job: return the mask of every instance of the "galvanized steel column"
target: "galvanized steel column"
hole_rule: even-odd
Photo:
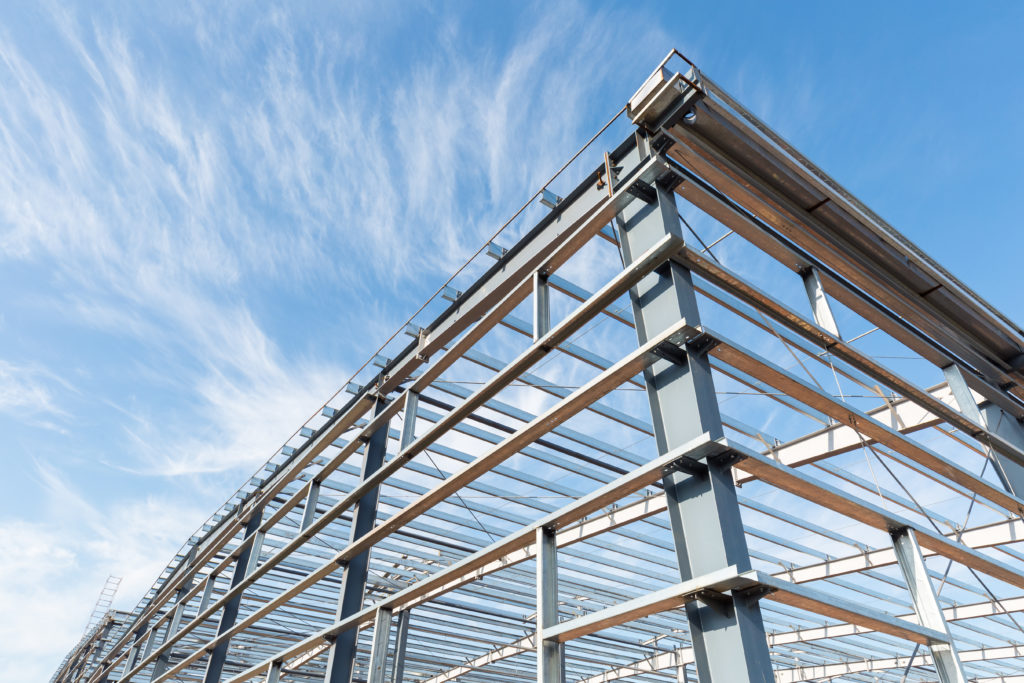
[[[348,561],[344,568],[336,620],[343,620],[362,609],[369,562],[370,550],[366,550]],[[324,683],[351,683],[357,647],[358,629],[352,628],[339,634],[330,647]],[[350,544],[370,531],[376,522],[379,487],[374,487],[360,498],[355,507],[350,532]],[[386,452],[389,423],[385,422],[370,438],[366,446],[360,479],[364,480],[383,465]],[[378,398],[374,413],[378,414],[386,405],[384,398]]]
[[[741,572],[751,568],[730,465],[719,462],[708,462],[684,472],[678,470],[663,478],[681,578],[686,580],[733,565]],[[699,679],[703,683],[774,682],[759,605],[754,597],[724,596],[726,600],[707,605],[694,600],[686,606]],[[706,432],[713,437],[722,437],[723,431],[709,360],[701,348],[690,348],[684,359],[660,360],[644,372],[658,450],[662,454]],[[694,326],[701,324],[691,272],[672,261],[645,278],[630,292],[640,344],[681,319]],[[616,218],[623,263],[628,264],[668,233],[683,237],[671,187],[636,188],[640,197],[651,201],[635,201]]]
[[[367,683],[386,683],[387,654],[390,643],[391,626],[393,610],[389,608],[383,607],[378,609],[375,621],[367,679]]]
[[[992,403],[986,403],[980,407],[980,411],[989,430],[1005,439],[1017,447],[1024,448],[1024,426],[1011,415]],[[1018,497],[1024,496],[1024,466],[997,452],[991,453],[995,461],[997,474],[1006,489]]]
[[[393,683],[403,683],[407,643],[410,614],[410,609],[405,609],[399,613],[395,641],[395,647],[390,681]]]
[[[943,368],[944,375],[960,411],[969,418],[1017,447],[1024,448],[1024,428],[1021,423],[998,406],[988,402],[978,406],[960,367],[954,364]],[[1024,466],[997,452],[990,449],[989,452],[998,477],[1006,490],[1020,498],[1024,494]]]
[[[558,642],[545,640],[545,630],[557,625],[559,620],[558,605],[558,586],[557,545],[554,529],[538,528],[536,535],[536,576],[537,598],[536,631],[537,683],[564,683],[565,677],[563,658],[564,654],[564,646]]]
[[[930,643],[933,663],[941,683],[965,683],[966,679],[946,621],[935,590],[927,571],[919,544],[913,529],[906,528],[895,531],[891,534],[898,562],[909,589],[916,614],[921,625],[946,634],[947,643]]]

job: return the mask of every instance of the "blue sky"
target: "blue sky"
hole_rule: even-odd
[[[275,8],[238,3],[9,3],[0,6],[0,451],[5,469],[0,491],[0,665],[15,681],[46,679],[79,636],[106,575],[125,576],[118,605],[131,606],[186,537],[250,474],[555,170],[616,111],[672,46],[680,49],[805,153],[1012,319],[1024,322],[1018,275],[1023,241],[1017,208],[1024,157],[1024,61],[1019,48],[1024,6],[1016,3],[544,3],[283,3]]]

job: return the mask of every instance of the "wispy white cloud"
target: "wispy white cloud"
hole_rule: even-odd
[[[0,413],[5,413],[26,418],[33,418],[41,415],[54,416],[66,415],[54,399],[54,390],[67,390],[70,386],[63,380],[42,368],[26,365],[19,365],[0,360]]]
[[[83,492],[64,479],[52,466],[37,462],[37,475],[45,521],[32,521],[8,517],[0,518],[0,540],[7,550],[0,568],[0,627],[5,665],[15,680],[48,680],[58,666],[61,654],[71,648],[84,633],[89,614],[107,575],[123,577],[118,594],[133,599],[146,591],[166,561],[167,549],[177,548],[207,512],[185,501],[146,497],[101,508],[89,502]],[[157,548],[166,549],[163,553],[153,552]]]

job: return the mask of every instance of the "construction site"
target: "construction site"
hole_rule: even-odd
[[[577,683],[1024,682],[1024,355],[1024,331],[858,200],[675,50],[642,83],[614,120],[629,133],[609,141],[606,126],[572,159],[604,159],[585,169],[569,163],[509,221],[531,220],[512,241],[501,231],[367,363],[343,392],[307,423],[182,546],[131,611],[110,610],[116,579],[107,584],[86,633],[53,676],[52,683],[275,682],[372,683]]]

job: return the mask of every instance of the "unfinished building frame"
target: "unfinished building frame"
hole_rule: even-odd
[[[1024,532],[1024,333],[816,167],[675,51],[629,99],[626,137],[562,198],[545,186],[535,225],[506,248],[491,243],[481,259],[495,259],[461,290],[446,288],[444,308],[427,325],[409,325],[407,346],[385,351],[345,404],[316,416],[185,545],[132,613],[108,616],[67,658],[54,680],[95,683],[180,681],[469,682],[746,681],[1024,681],[1024,555],[1016,544]]]

